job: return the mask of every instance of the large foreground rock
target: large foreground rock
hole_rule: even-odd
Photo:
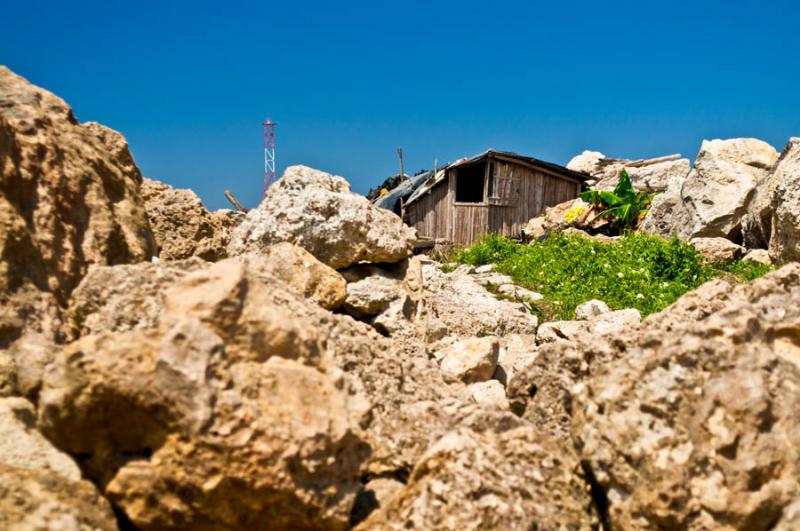
[[[94,486],[87,481],[71,481],[49,472],[13,467],[0,463],[0,528],[11,531],[46,530],[114,531],[118,529],[116,520],[107,499],[103,498]]]
[[[667,236],[677,236],[683,239],[695,237],[722,237],[734,241],[742,241],[742,222],[758,183],[762,181],[774,166],[778,156],[774,148],[763,141],[749,138],[738,139],[704,141],[698,154],[692,171],[684,180],[673,180],[665,193],[656,196],[649,211],[642,224],[641,230]]]
[[[599,190],[612,190],[617,186],[620,170],[625,169],[629,175],[635,189],[650,192],[664,192],[671,180],[684,178],[692,168],[689,160],[676,155],[647,159],[633,160],[609,158],[599,152],[585,151],[571,159],[567,165],[569,169],[590,174],[598,181],[591,188]]]
[[[747,247],[768,248],[772,261],[781,262],[800,260],[800,138],[791,138],[783,150],[773,172],[760,183],[756,195],[749,208],[744,225],[744,237]]]
[[[82,480],[79,468],[69,456],[58,450],[36,430],[36,414],[34,406],[24,398],[0,398],[0,528],[12,530],[47,530],[54,529],[77,530],[116,530],[116,522],[109,504],[90,482]]]
[[[139,529],[193,528],[197,529],[286,528],[344,529],[359,485],[360,469],[369,452],[359,426],[370,404],[359,395],[348,393],[339,373],[327,364],[317,324],[303,318],[300,309],[311,305],[264,277],[250,271],[244,261],[230,259],[184,275],[163,288],[163,300],[149,299],[161,306],[156,327],[133,327],[127,332],[87,334],[66,347],[47,368],[39,401],[39,426],[53,443],[77,458],[83,470]]]
[[[673,306],[646,319],[638,332],[616,339],[617,360],[603,365],[596,374],[571,392],[575,442],[582,458],[609,499],[612,525],[622,529],[770,529],[800,492],[800,298],[800,265],[791,264],[747,285],[734,287],[718,279],[679,299]]]
[[[482,433],[463,428],[447,433],[428,449],[411,474],[406,488],[393,496],[386,504],[357,529],[479,530],[488,529],[590,529],[600,523],[592,513],[591,502],[585,486],[577,477],[578,461],[571,452],[538,433],[530,426],[520,425],[505,416],[506,428]],[[497,417],[502,426],[503,417]]]
[[[114,264],[147,260],[153,255],[153,244],[143,202],[138,193],[142,178],[121,135],[97,125],[81,126],[64,101],[0,66],[0,309],[0,349],[20,335],[23,329],[53,334],[58,325],[58,304],[65,304],[69,295],[92,264]],[[106,142],[115,143],[115,148],[109,149]]]
[[[144,199],[148,218],[154,235],[158,257],[163,260],[179,260],[196,256],[213,262],[226,257],[228,244],[230,239],[230,231],[223,219],[207,210],[200,199],[191,189],[175,189],[168,185],[155,180],[143,179],[142,194]]]
[[[410,256],[416,238],[414,230],[406,226],[396,214],[374,206],[364,197],[351,192],[349,185],[343,178],[304,166],[290,166],[279,181],[272,186],[259,207],[249,212],[246,218],[234,232],[228,250],[231,255],[257,252],[267,245],[287,241],[306,249],[324,263],[336,269],[342,268],[363,261],[378,263],[393,263]]]
[[[486,518],[517,522],[521,517],[517,507],[529,508],[528,476],[550,478],[543,467],[582,483],[569,467],[561,468],[554,463],[574,461],[561,447],[551,450],[551,459],[522,467],[514,456],[517,442],[500,451],[491,449],[496,434],[527,423],[510,413],[500,414],[497,405],[477,402],[468,386],[442,373],[421,340],[382,337],[370,325],[331,313],[296,297],[265,277],[266,291],[247,275],[246,290],[234,283],[219,291],[207,277],[213,272],[208,265],[194,272],[175,272],[180,262],[161,262],[163,284],[155,290],[153,264],[125,266],[127,276],[136,279],[138,267],[148,279],[108,298],[109,305],[150,308],[143,314],[147,327],[108,318],[104,304],[87,305],[81,323],[108,323],[110,334],[85,325],[79,328],[85,334],[53,363],[42,392],[42,425],[53,439],[80,457],[83,468],[107,488],[104,492],[142,528],[169,527],[185,521],[224,527],[242,523],[221,517],[223,490],[236,485],[237,512],[259,518],[272,510],[254,499],[256,492],[272,508],[283,508],[294,492],[302,501],[290,502],[311,514],[303,521],[290,509],[280,524],[299,526],[313,517],[315,526],[339,525],[360,479],[407,478],[434,442],[458,428],[486,444],[488,453],[473,481],[485,476],[486,485],[513,485],[517,487],[494,494]],[[341,421],[335,410],[352,419],[352,436],[369,443],[372,452],[362,468],[352,465],[362,448],[325,431],[317,431],[312,440],[298,439],[304,431],[281,437],[283,424],[273,419],[323,418],[335,428]],[[284,448],[309,448],[316,472],[300,474],[308,454],[284,461],[270,453],[279,439]],[[270,360],[292,358],[292,391],[283,389]],[[197,290],[232,294],[198,316]],[[268,478],[284,478],[295,483],[269,484],[269,496],[257,488],[249,471],[266,483]],[[335,481],[324,496],[304,489],[311,482]],[[347,400],[343,413],[336,394],[324,391],[331,380]],[[233,444],[245,438],[252,453],[252,462]],[[406,502],[419,495],[418,507],[428,502],[424,489],[405,495]],[[330,456],[336,447],[337,465],[321,465],[314,459]],[[578,498],[562,502],[588,507],[588,496],[582,489]],[[492,481],[487,475],[493,468],[515,476]],[[545,498],[540,498],[541,511],[560,511]],[[320,386],[307,386],[308,374],[319,374]],[[256,275],[260,275],[244,257],[240,262]],[[202,327],[183,321],[200,318]],[[114,326],[124,327],[129,332],[113,333]],[[512,507],[515,516],[503,516],[507,507]],[[234,293],[244,297],[242,310]],[[473,281],[472,287],[493,297]],[[298,404],[293,391],[306,398]],[[225,260],[212,267],[228,267]]]
[[[345,279],[332,268],[322,263],[307,251],[302,248],[287,242],[283,242],[264,248],[261,253],[247,256],[248,263],[259,273],[269,275],[282,282],[290,289],[304,298],[312,300],[325,309],[334,310],[342,305],[347,295]]]

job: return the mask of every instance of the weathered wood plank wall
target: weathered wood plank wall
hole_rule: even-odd
[[[458,246],[468,245],[485,234],[492,233],[515,237],[519,235],[529,220],[542,212],[545,208],[577,197],[580,190],[580,184],[535,169],[525,165],[489,158],[488,162],[493,163],[495,190],[483,203],[455,203],[456,168],[448,171],[448,182],[437,187],[408,207],[406,214],[407,223],[416,228],[419,237],[446,240]]]

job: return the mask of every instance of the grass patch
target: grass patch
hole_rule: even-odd
[[[576,306],[591,299],[601,299],[613,309],[636,308],[645,316],[663,309],[688,291],[717,276],[730,275],[741,283],[757,278],[770,270],[770,266],[748,261],[737,261],[724,266],[707,263],[693,246],[675,239],[668,240],[655,236],[627,233],[614,243],[603,243],[576,235],[555,234],[542,241],[527,245],[519,244],[503,237],[490,235],[473,245],[455,253],[453,261],[477,266],[494,262],[498,271],[512,277],[519,285],[542,294],[544,299],[536,302],[533,311],[546,320],[574,319]]]

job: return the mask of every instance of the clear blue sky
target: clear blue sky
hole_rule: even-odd
[[[492,147],[519,152],[563,164],[583,149],[597,149],[611,156],[642,157],[678,152],[693,158],[703,138],[759,136],[780,149],[790,135],[800,134],[800,1],[757,1],[487,2],[314,2],[98,1],[66,2],[5,2],[0,62],[71,103],[80,121],[97,120],[124,133],[145,176],[195,190],[211,209],[228,206],[222,191],[230,187],[247,207],[260,201],[262,162],[261,121],[268,114],[278,122],[278,170],[299,162],[348,177],[355,190],[363,193],[397,169],[395,147],[404,146],[408,170],[414,171]]]

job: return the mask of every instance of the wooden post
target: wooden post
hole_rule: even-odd
[[[240,204],[236,198],[231,191],[227,190],[224,191],[225,196],[238,212],[246,212],[245,210]]]
[[[405,176],[404,167],[403,156],[402,147],[398,147],[397,149],[397,153],[399,158],[400,168],[400,173],[401,181]]]

